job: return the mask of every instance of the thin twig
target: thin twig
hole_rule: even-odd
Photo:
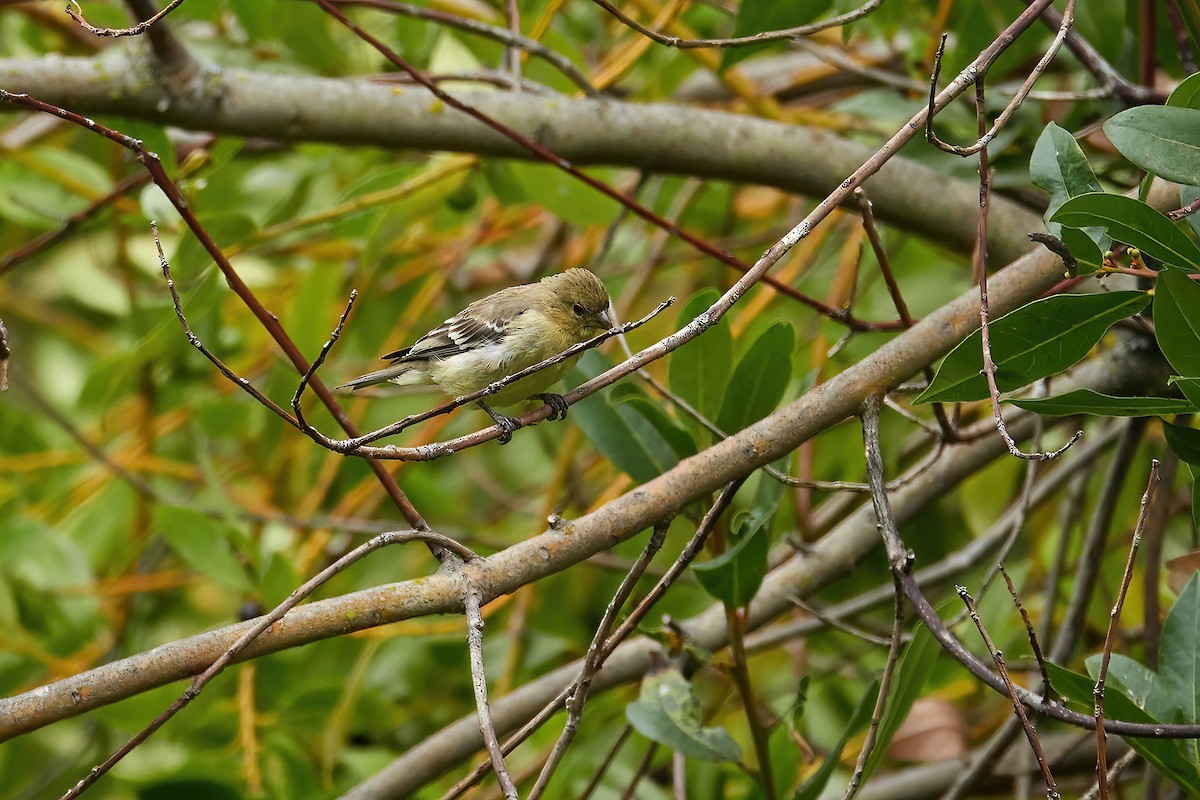
[[[1167,216],[1174,221],[1178,221],[1187,217],[1200,211],[1200,196],[1189,204],[1185,206],[1167,213]]]
[[[77,0],[67,0],[71,4],[66,7],[66,12],[74,21],[94,35],[104,37],[124,37],[135,36],[143,34],[157,22],[168,15],[182,4],[184,0],[173,0],[164,8],[149,18],[129,28],[102,28],[91,25],[84,19],[82,10]]]
[[[208,349],[191,329],[181,304],[181,300],[173,279],[169,263],[162,247],[156,221],[151,219],[150,224],[161,270],[171,297],[172,303],[176,316],[189,343],[210,361],[221,373],[229,381],[240,388],[293,427],[299,427],[298,421],[272,400],[264,395],[247,379],[234,372],[219,358]]]
[[[625,791],[622,793],[621,800],[634,800],[638,784],[639,784],[651,767],[659,745],[652,741],[643,758],[639,763],[637,768]]]
[[[11,356],[11,352],[8,339],[8,333],[2,319],[0,319],[0,391],[8,391],[8,375],[9,363]]]
[[[566,704],[568,717],[561,734],[528,796],[528,800],[536,800],[543,795],[550,779],[576,734],[593,677],[598,667],[602,649],[617,616],[648,566],[663,544],[669,525],[669,520],[655,524],[653,532],[645,548],[627,574],[609,603],[596,630],[579,671],[573,682],[574,687]]]
[[[1107,786],[1112,785],[1122,773],[1139,758],[1137,751],[1131,749],[1127,752],[1110,768],[1103,784],[1098,781],[1082,796],[1080,800],[1098,800],[1098,798],[1107,796]],[[1101,785],[1106,786],[1102,794]]]
[[[895,667],[899,657],[902,642],[903,614],[903,591],[897,577],[893,574],[893,588],[895,595],[895,612],[888,656],[880,682],[879,691],[864,743],[857,760],[854,772],[842,800],[852,800],[858,792],[868,760],[874,748]]]
[[[1051,800],[1059,800],[1060,795],[1035,727],[1029,720],[1022,702],[1009,676],[1002,653],[995,647],[978,612],[973,599],[966,587],[956,585],[956,591],[962,599],[986,646],[1009,693],[1015,713],[1019,719],[1042,773],[1047,789],[1047,797]]]
[[[1042,686],[1043,701],[1048,699],[1051,686],[1045,661],[1037,634],[1027,611],[1022,603],[1008,572],[1000,565],[1000,573],[1004,578],[1014,604],[1022,619],[1032,651],[1039,669]]]
[[[195,678],[187,689],[149,724],[125,743],[62,796],[60,800],[71,800],[79,796],[124,757],[148,738],[199,695],[202,689],[251,643],[293,608],[333,577],[362,558],[386,546],[414,541],[421,541],[454,553],[465,560],[472,560],[477,557],[470,549],[448,537],[429,531],[391,531],[380,534],[341,557],[291,593],[288,597],[268,614],[262,617],[237,638],[216,661]]]
[[[1152,462],[1147,486],[1141,499],[1139,515],[1135,527],[1117,599],[1110,612],[1110,619],[1104,645],[1103,653],[1093,693],[1097,752],[1097,784],[1100,800],[1108,800],[1107,756],[1103,709],[1104,686],[1111,657],[1113,645],[1120,616],[1128,589],[1132,580],[1134,564],[1159,480],[1159,463],[1156,458]]]
[[[815,23],[781,30],[767,31],[744,37],[717,39],[685,39],[664,34],[646,27],[627,15],[606,0],[592,0],[598,5],[625,25],[656,42],[665,46],[682,49],[735,48],[783,40],[796,40],[824,30],[843,25],[865,17],[882,5],[885,0],[869,0],[860,7],[840,15]]]
[[[507,770],[492,720],[488,698],[487,681],[483,656],[483,638],[484,622],[481,610],[482,597],[479,587],[468,576],[464,575],[466,586],[464,593],[464,609],[467,621],[467,639],[470,658],[472,684],[477,710],[480,732],[493,769],[506,800],[518,800],[518,793]]]
[[[340,337],[358,295],[357,290],[352,288],[345,307],[328,339],[322,346],[317,356],[301,377],[291,402],[291,406],[299,429],[311,436],[310,432],[315,430],[304,420],[301,404],[301,399],[305,389],[317,371],[323,364],[329,353]]]

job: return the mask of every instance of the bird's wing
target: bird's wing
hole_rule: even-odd
[[[524,309],[514,309],[514,313],[502,316],[481,317],[471,313],[472,309],[467,310],[447,320],[443,324],[427,333],[411,347],[389,353],[381,358],[399,362],[432,359],[444,359],[500,341],[504,337],[509,325]]]

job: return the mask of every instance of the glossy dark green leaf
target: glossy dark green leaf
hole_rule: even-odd
[[[1081,229],[1064,228],[1061,223],[1051,221],[1053,214],[1070,198],[1084,194],[1103,191],[1093,171],[1077,142],[1069,132],[1051,122],[1046,127],[1036,143],[1030,162],[1030,177],[1032,182],[1051,196],[1044,218],[1049,233],[1063,240],[1079,264],[1084,267],[1080,272],[1093,272],[1100,266],[1103,251],[1110,247],[1110,239],[1100,226]]]
[[[1112,143],[1127,159],[1148,172],[1174,182],[1189,185],[1200,184],[1200,110],[1185,107],[1142,105],[1118,113],[1104,124],[1104,131]]]
[[[745,526],[745,532],[722,554],[705,562],[693,564],[692,570],[703,588],[730,608],[736,608],[748,604],[761,584],[768,567],[769,538],[766,526],[760,522]]]
[[[1181,82],[1169,95],[1166,102],[1168,106],[1183,108],[1200,109],[1200,73],[1194,73]]]
[[[880,721],[876,742],[868,759],[862,779],[864,783],[882,761],[892,739],[914,704],[922,696],[926,684],[942,651],[937,641],[925,625],[918,625],[912,639],[905,648],[896,666],[896,670],[892,683],[892,690],[886,701]]]
[[[1200,268],[1200,248],[1173,222],[1164,215],[1139,200],[1115,194],[1093,193],[1071,198],[1052,216],[1052,220],[1077,229],[1101,225],[1114,240],[1140,249],[1145,253],[1168,264],[1194,270]]]
[[[654,421],[643,415],[638,407],[628,402],[614,402],[611,390],[602,390],[571,407],[571,417],[601,453],[622,470],[639,482],[645,482],[661,474],[678,463],[679,457],[674,446],[658,429]],[[610,365],[607,360],[593,350],[585,353],[571,373],[578,382],[601,373]]]
[[[775,30],[781,30],[807,24],[814,20],[832,6],[832,0],[742,0],[734,24],[733,36],[739,38]],[[719,71],[724,70],[761,50],[768,45],[754,45],[743,47],[723,49]]]
[[[795,339],[791,323],[778,322],[765,329],[752,344],[733,371],[717,422],[718,427],[731,435],[770,414],[779,404],[792,376],[792,355]]]
[[[1200,376],[1200,287],[1183,272],[1172,269],[1164,269],[1156,280],[1154,303],[1155,336],[1166,359],[1179,374],[1185,376]]]
[[[1127,417],[1158,416],[1187,413],[1197,410],[1187,399],[1152,397],[1116,397],[1099,393],[1089,389],[1079,389],[1055,397],[1007,399],[1003,402],[1031,411],[1050,416],[1089,415]]]
[[[1200,430],[1164,422],[1163,430],[1168,443],[1175,454],[1184,462],[1195,467],[1200,467]]]
[[[163,537],[171,547],[190,568],[228,588],[243,591],[249,590],[250,584],[242,565],[231,550],[231,543],[235,538],[234,533],[227,524],[185,507],[159,506],[155,512],[155,522]]]
[[[1200,575],[1194,574],[1167,615],[1160,640],[1158,677],[1149,704],[1159,718],[1188,723],[1200,722]],[[1182,740],[1184,750],[1194,767],[1200,766],[1200,740]]]
[[[1035,145],[1030,163],[1030,177],[1034,185],[1051,194],[1050,210],[1055,210],[1070,198],[1084,194],[1103,191],[1091,167],[1074,137],[1065,130],[1051,121],[1046,127]]]
[[[733,355],[733,344],[728,324],[723,320],[672,353],[669,358],[668,377],[670,388],[708,419],[714,420],[719,413],[729,380]],[[681,310],[677,325],[681,327],[689,323],[708,308],[720,296],[716,290],[704,290],[691,297]]]
[[[1190,763],[1181,742],[1177,740],[1157,740],[1145,738],[1130,738],[1126,740],[1135,751],[1167,777],[1188,791],[1200,793],[1200,775],[1195,764]],[[1079,712],[1090,714],[1093,710],[1093,697],[1094,681],[1089,677],[1072,671],[1048,661],[1046,665],[1052,688]],[[1104,701],[1105,715],[1109,719],[1151,724],[1162,722],[1141,708],[1127,695],[1117,687],[1106,683]]]
[[[1001,392],[1011,391],[1067,369],[1082,359],[1114,323],[1139,312],[1149,303],[1149,296],[1141,292],[1113,292],[1087,295],[1058,295],[1036,301],[992,322],[989,327],[997,384]],[[930,386],[915,400],[919,403],[981,400],[989,396],[982,365],[981,332],[976,331],[955,347],[943,362]]]
[[[800,788],[793,796],[793,800],[818,800],[823,794],[825,789],[839,764],[844,750],[850,739],[856,735],[868,724],[879,692],[880,683],[877,678],[868,688],[852,713],[843,732],[836,745],[825,756],[819,768]]]
[[[703,727],[700,718],[700,708],[687,680],[678,669],[668,668],[648,676],[643,680],[638,699],[626,707],[626,718],[633,728],[651,740],[691,758],[720,762],[737,762],[741,760],[741,750],[737,743],[722,727]]]

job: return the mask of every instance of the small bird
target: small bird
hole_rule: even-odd
[[[589,270],[576,267],[529,284],[506,288],[475,302],[417,340],[413,346],[382,355],[391,365],[349,381],[338,389],[352,390],[387,382],[399,385],[434,384],[451,396],[465,396],[557,354],[612,327],[610,314],[611,300],[602,282]],[[487,398],[498,406],[509,406],[537,396],[553,409],[552,419],[566,419],[567,407],[561,396],[541,391],[561,378],[580,357],[576,356],[515,381]],[[503,429],[500,444],[509,442],[517,423],[480,400],[476,403]]]

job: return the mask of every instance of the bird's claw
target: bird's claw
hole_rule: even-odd
[[[503,446],[512,440],[512,436],[519,426],[517,420],[511,417],[501,415],[497,415],[495,421],[498,427],[500,427],[502,432],[498,438],[498,443]]]
[[[552,409],[548,419],[552,421],[559,420],[566,420],[569,406],[561,395],[550,393],[543,393],[536,396]]]

